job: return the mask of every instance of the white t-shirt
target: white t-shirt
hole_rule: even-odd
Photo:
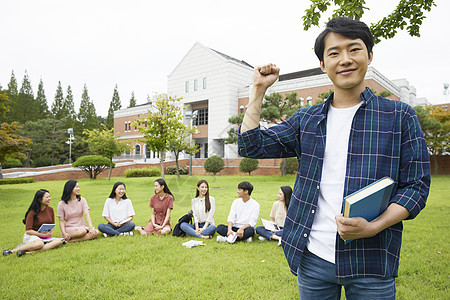
[[[226,222],[232,222],[234,227],[240,228],[245,225],[250,224],[253,228],[257,222],[259,217],[260,207],[259,203],[252,198],[251,198],[245,203],[242,198],[237,198],[239,199],[234,200],[231,207],[229,215]]]
[[[341,213],[344,189],[344,185],[346,172],[350,130],[353,119],[356,112],[362,103],[349,108],[338,109],[330,105],[327,118],[327,128],[325,152],[319,192],[318,204],[314,221],[312,227],[307,245],[308,250],[316,255],[329,262],[335,263],[335,248],[337,228],[335,220],[335,216]]]
[[[214,197],[210,196],[209,197],[210,205],[210,209],[207,213],[205,210],[205,198],[201,198],[197,197],[191,200],[191,204],[193,212],[194,222],[195,223],[203,223],[208,221],[210,224],[214,225],[215,202],[215,201]]]
[[[114,198],[107,198],[105,202],[103,211],[102,216],[104,217],[108,217],[114,222],[119,222],[131,216],[135,216],[135,212],[134,210],[130,199],[122,199],[117,204]]]

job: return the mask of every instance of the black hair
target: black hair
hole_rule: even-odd
[[[281,186],[280,188],[284,195],[284,201],[286,210],[287,212],[290,202],[290,200],[292,196],[292,188],[289,186]]]
[[[27,211],[23,220],[23,223],[26,224],[26,220],[27,216],[30,211],[35,211],[34,220],[37,221],[38,215],[41,209],[41,204],[43,197],[46,194],[44,193],[49,193],[49,191],[44,189],[39,189],[35,194],[34,198]]]
[[[375,40],[367,25],[363,22],[344,17],[339,17],[331,19],[327,24],[326,27],[319,35],[316,39],[314,49],[316,55],[321,62],[324,62],[325,39],[328,33],[332,32],[346,37],[352,39],[361,39],[367,47],[369,57],[375,42]]]
[[[196,196],[194,197],[198,197],[200,193],[200,190],[199,192],[198,187],[203,183],[205,183],[207,186],[208,190],[206,194],[205,195],[205,212],[209,212],[211,208],[211,204],[209,198],[209,185],[207,181],[205,180],[200,180],[197,184]]]
[[[126,188],[125,184],[122,182],[116,182],[113,186],[112,190],[109,196],[109,198],[115,198],[116,195],[115,190],[116,190],[118,186],[123,185],[125,189]],[[124,196],[123,194],[122,199],[127,199],[126,193],[124,193]]]
[[[155,181],[156,183],[157,181],[160,186],[164,186],[163,190],[165,194],[170,194],[173,198],[175,200],[173,195],[167,185],[165,180],[161,178],[156,180]],[[155,193],[156,195],[156,192]]]
[[[239,182],[238,189],[246,190],[248,191],[248,195],[250,196],[253,190],[253,186],[250,182],[244,181],[240,183]]]
[[[70,180],[66,182],[64,187],[62,197],[61,195],[61,200],[65,202],[67,204],[71,197],[73,190],[78,182],[75,180]],[[78,200],[79,201],[81,200],[81,196],[80,195],[76,195],[76,197]]]

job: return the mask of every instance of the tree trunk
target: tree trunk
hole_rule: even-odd
[[[177,153],[175,154],[176,164],[176,172],[178,180],[180,178],[179,165],[178,159],[179,153]]]
[[[27,151],[27,158],[25,162],[25,166],[23,167],[28,168],[30,165],[30,163],[32,150],[28,150],[30,151]]]
[[[112,156],[110,159],[109,173],[108,176],[108,181],[109,183],[110,179],[112,171],[112,163],[113,165]]]
[[[161,148],[160,151],[160,156],[161,172],[161,178],[164,179],[165,179],[164,171],[164,167],[165,153],[164,148]]]
[[[0,162],[0,179],[3,179],[2,169],[2,165]]]
[[[282,164],[281,171],[282,176],[285,176],[287,173],[287,158],[283,158],[282,160]]]
[[[434,162],[434,175],[437,175],[438,173],[438,164],[437,155],[432,155]]]

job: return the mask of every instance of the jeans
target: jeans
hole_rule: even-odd
[[[98,225],[98,230],[103,233],[105,233],[111,236],[116,236],[122,234],[120,233],[128,232],[132,231],[134,229],[135,225],[133,222],[129,222],[124,225],[120,227],[117,227],[109,223],[105,224],[102,223]]]
[[[185,232],[187,234],[191,236],[202,238],[200,237],[205,236],[213,235],[214,234],[216,230],[216,226],[212,224],[210,224],[207,228],[203,230],[201,234],[197,235],[195,232],[195,228],[194,224],[186,223],[188,222],[184,222],[180,224],[180,226],[181,230]],[[203,228],[203,227],[205,223],[199,223],[199,228]]]
[[[265,237],[266,239],[271,240],[271,239],[274,234],[281,237],[283,231],[281,230],[279,230],[274,233],[269,230],[266,229],[262,226],[260,226],[256,228],[256,233],[257,233],[261,236]]]
[[[298,276],[299,298],[303,300],[321,299],[333,299],[340,300],[342,285],[345,290],[345,295],[347,300],[364,299],[382,299],[384,300],[395,299],[396,290],[394,277],[366,277],[348,278],[340,279],[335,276],[335,265],[317,256],[305,249],[302,256],[298,270]]]
[[[254,227],[248,227],[244,229],[243,237],[241,238],[238,237],[236,240],[237,241],[245,240],[249,238],[250,237],[254,236],[255,232],[255,231]],[[228,226],[222,224],[217,226],[217,233],[221,235],[226,237],[227,235],[228,230]],[[236,232],[240,229],[238,228],[233,226],[232,229],[235,233]]]

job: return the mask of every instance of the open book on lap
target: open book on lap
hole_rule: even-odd
[[[276,231],[281,230],[277,224],[271,221],[264,219],[261,218],[262,223],[265,229],[271,231]]]
[[[38,232],[46,232],[50,231],[54,228],[55,224],[42,224],[40,228],[39,227]]]

